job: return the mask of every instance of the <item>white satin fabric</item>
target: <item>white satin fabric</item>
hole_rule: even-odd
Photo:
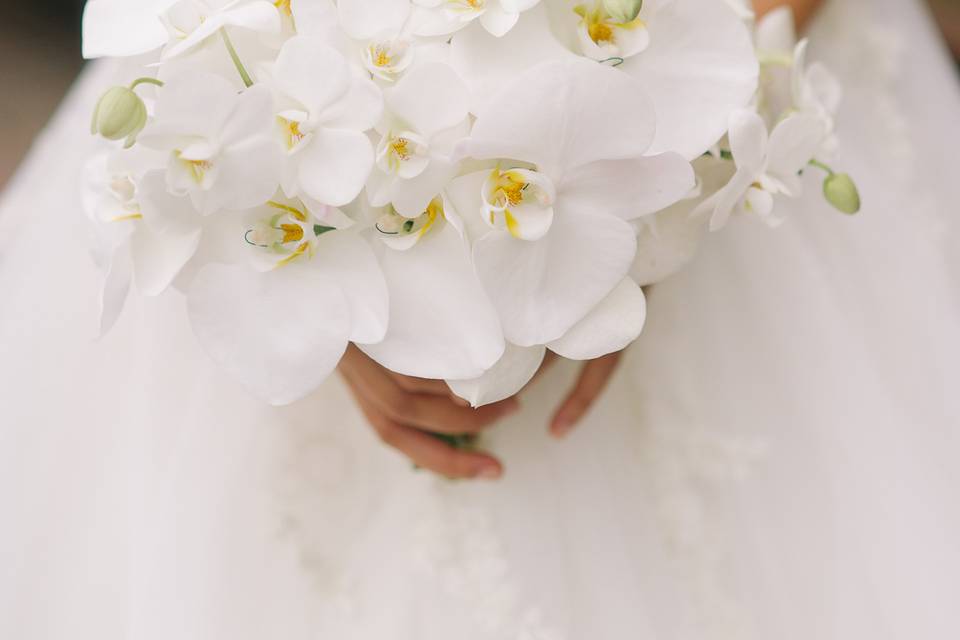
[[[248,397],[204,358],[190,333],[178,294],[131,302],[112,335],[95,343],[97,274],[88,260],[77,187],[82,160],[89,151],[87,112],[111,71],[97,66],[86,74],[13,182],[0,207],[0,637],[22,640],[264,640],[440,640],[936,639],[960,637],[956,604],[960,588],[960,269],[955,156],[960,146],[960,92],[937,35],[918,3],[904,0],[833,0],[811,33],[817,55],[840,73],[849,89],[839,121],[843,151],[836,163],[857,176],[865,211],[849,219],[811,198],[776,232],[745,220],[710,238],[696,262],[652,292],[648,326],[600,405],[566,442],[546,438],[546,418],[575,371],[557,367],[524,396],[524,412],[495,429],[485,443],[506,461],[506,478],[495,484],[446,483],[419,472],[375,440],[338,380],[292,408],[272,409]]]

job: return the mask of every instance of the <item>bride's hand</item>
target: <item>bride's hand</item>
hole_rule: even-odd
[[[481,452],[458,450],[429,433],[452,435],[475,434],[520,408],[515,397],[474,410],[454,395],[443,381],[414,378],[394,373],[379,365],[351,344],[339,365],[339,371],[351,390],[361,410],[382,441],[400,451],[419,466],[451,478],[473,478],[494,479],[502,476],[502,466],[496,458]]]
[[[550,424],[550,432],[554,437],[561,438],[568,434],[580,421],[601,395],[619,364],[623,352],[616,352],[596,359],[584,362],[576,382],[555,412]]]

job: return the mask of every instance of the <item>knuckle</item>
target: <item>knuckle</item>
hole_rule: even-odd
[[[417,392],[418,388],[418,385],[416,381],[406,376],[393,376],[396,383],[404,392],[411,393]]]
[[[399,431],[391,425],[383,425],[377,429],[378,436],[382,443],[388,446],[395,448],[399,441],[398,434],[399,436]]]
[[[397,419],[409,418],[413,410],[414,398],[409,394],[399,389],[389,394],[385,399],[386,410],[391,417]]]

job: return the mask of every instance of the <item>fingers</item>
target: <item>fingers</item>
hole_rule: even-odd
[[[444,381],[440,380],[433,380],[413,377],[395,373],[389,372],[390,376],[401,389],[409,393],[419,393],[443,396],[447,396],[451,393],[450,389]]]
[[[452,403],[449,395],[433,395],[425,393],[409,393],[398,384],[393,375],[351,345],[341,362],[341,371],[361,397],[389,419],[403,425],[445,434],[476,434],[500,419],[518,410],[519,402],[513,398],[475,409]],[[407,378],[409,383],[416,378]]]
[[[503,468],[497,459],[482,453],[455,449],[424,432],[402,425],[386,416],[364,398],[355,393],[360,408],[383,442],[404,454],[418,466],[450,478],[496,479],[502,476]]]
[[[621,351],[584,363],[578,380],[555,414],[550,426],[550,431],[552,435],[559,438],[568,434],[583,417],[604,390],[617,367],[621,357]]]
[[[456,404],[462,407],[469,407],[470,403],[466,400],[456,395],[450,388],[445,381],[419,378],[404,375],[393,372],[389,372],[389,374],[397,384],[405,391],[412,393],[419,393],[447,397]]]

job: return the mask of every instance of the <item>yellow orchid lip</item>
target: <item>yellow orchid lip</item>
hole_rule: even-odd
[[[192,178],[198,185],[202,185],[208,173],[212,170],[214,165],[210,160],[198,159],[189,159],[183,156],[182,152],[175,152],[176,158],[185,167]]]
[[[575,6],[572,10],[580,17],[579,30],[581,41],[581,46],[585,47],[584,54],[601,62],[610,63],[616,66],[624,62],[625,58],[635,55],[646,48],[648,40],[644,36],[647,26],[646,22],[638,16],[631,19],[626,18],[634,12],[612,14],[603,1],[597,0],[591,8],[583,4]]]
[[[399,214],[392,207],[379,218],[375,226],[377,230],[383,237],[383,241],[392,248],[398,250],[407,250],[416,244],[436,227],[438,221],[446,220],[442,198],[438,195],[429,203],[424,212],[415,218],[407,218]]]
[[[277,116],[277,121],[280,127],[284,142],[287,149],[290,150],[296,149],[308,134],[301,129],[301,123],[295,120],[289,120],[281,116]]]
[[[311,257],[315,248],[316,238],[336,228],[313,222],[305,210],[292,205],[274,201],[267,201],[266,206],[277,211],[257,227],[249,229],[244,233],[244,239],[247,244],[264,249],[268,249],[284,256],[274,265],[275,269],[288,265],[304,255]],[[288,245],[297,245],[291,249]]]
[[[375,77],[388,82],[392,82],[405,70],[409,67],[412,62],[414,54],[414,49],[411,42],[401,35],[398,34],[392,37],[370,41],[363,50],[362,58],[367,70]]]
[[[484,214],[487,223],[492,227],[505,228],[514,238],[527,240],[540,238],[547,231],[552,223],[553,214],[552,207],[555,194],[553,185],[546,176],[535,171],[524,169],[509,169],[504,171],[496,167],[491,172],[484,184],[482,194]]]

